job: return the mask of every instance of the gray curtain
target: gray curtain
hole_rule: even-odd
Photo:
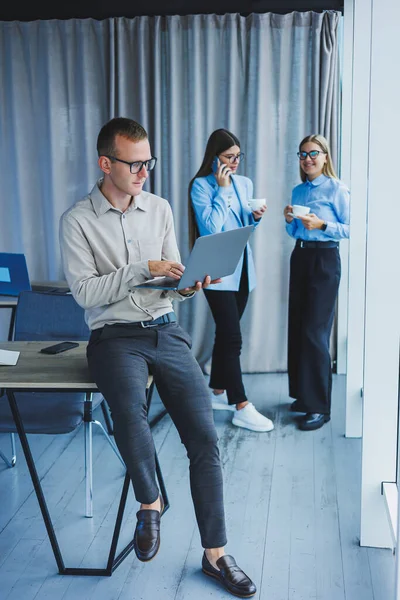
[[[329,138],[336,159],[338,143],[338,28],[340,13],[329,13],[253,14],[246,18],[237,14],[152,17],[129,19],[10,22],[0,22],[0,160],[2,176],[0,190],[0,251],[25,252],[31,280],[62,279],[58,241],[58,223],[61,213],[87,192],[99,176],[95,148],[97,134],[103,123],[113,116],[130,116],[146,126],[158,164],[149,184],[150,189],[168,199],[174,211],[177,235],[184,261],[188,256],[187,221],[187,184],[199,167],[209,133],[223,126],[238,135],[246,158],[239,171],[253,179],[256,197],[267,197],[269,209],[253,240],[258,280],[243,319],[243,369],[248,372],[286,371],[288,271],[289,257],[293,243],[285,232],[282,210],[289,200],[292,187],[299,182],[296,148],[303,135],[319,132]],[[181,324],[191,332],[198,361],[203,365],[210,356],[214,331],[212,319],[202,293],[177,307]]]

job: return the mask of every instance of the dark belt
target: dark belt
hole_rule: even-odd
[[[105,339],[117,337],[130,337],[130,331],[140,328],[150,328],[165,324],[176,322],[177,320],[176,316],[174,312],[170,312],[155,319],[145,321],[124,323],[118,323],[110,325],[107,324],[101,328],[92,331],[91,337],[91,341],[95,341],[99,339]]]
[[[174,312],[170,312],[161,316],[156,319],[144,321],[136,322],[132,323],[132,325],[136,325],[140,326],[144,328],[157,326],[160,325],[170,323],[178,321]]]
[[[338,248],[339,246],[339,242],[329,241],[306,241],[298,239],[297,238],[295,247],[298,248]]]

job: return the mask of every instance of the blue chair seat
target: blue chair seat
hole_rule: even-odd
[[[85,394],[69,393],[56,393],[48,392],[44,393],[28,392],[26,393],[14,393],[23,422],[26,433],[35,434],[59,434],[70,433],[83,423],[84,417],[83,404],[85,400]],[[0,400],[0,433],[13,433],[17,432],[8,401],[5,395]],[[92,411],[100,406],[103,401],[101,394],[97,393],[92,395]]]

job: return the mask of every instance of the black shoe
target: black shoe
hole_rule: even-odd
[[[330,415],[323,414],[317,413],[307,413],[304,418],[300,420],[299,425],[299,429],[306,431],[316,430],[322,427],[326,423],[330,420]]]
[[[219,569],[215,569],[208,560],[204,551],[202,562],[202,569],[204,573],[219,580],[230,593],[239,597],[245,598],[253,596],[257,590],[255,585],[247,575],[238,567],[234,558],[228,554],[218,559],[216,563]]]
[[[289,410],[292,412],[307,413],[307,411],[304,407],[299,400],[295,400],[290,406]]]
[[[160,545],[160,519],[164,509],[164,503],[162,495],[160,495],[160,511],[156,510],[139,510],[137,513],[137,523],[133,539],[135,552],[138,559],[143,562],[147,562],[153,559],[158,552]]]

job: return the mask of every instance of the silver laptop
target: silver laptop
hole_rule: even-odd
[[[196,241],[188,260],[184,273],[180,280],[167,277],[158,277],[135,286],[137,288],[144,288],[168,290],[180,290],[194,286],[197,281],[203,282],[208,274],[212,280],[230,275],[234,272],[251,234],[255,227],[251,225],[233,230],[199,237]]]

